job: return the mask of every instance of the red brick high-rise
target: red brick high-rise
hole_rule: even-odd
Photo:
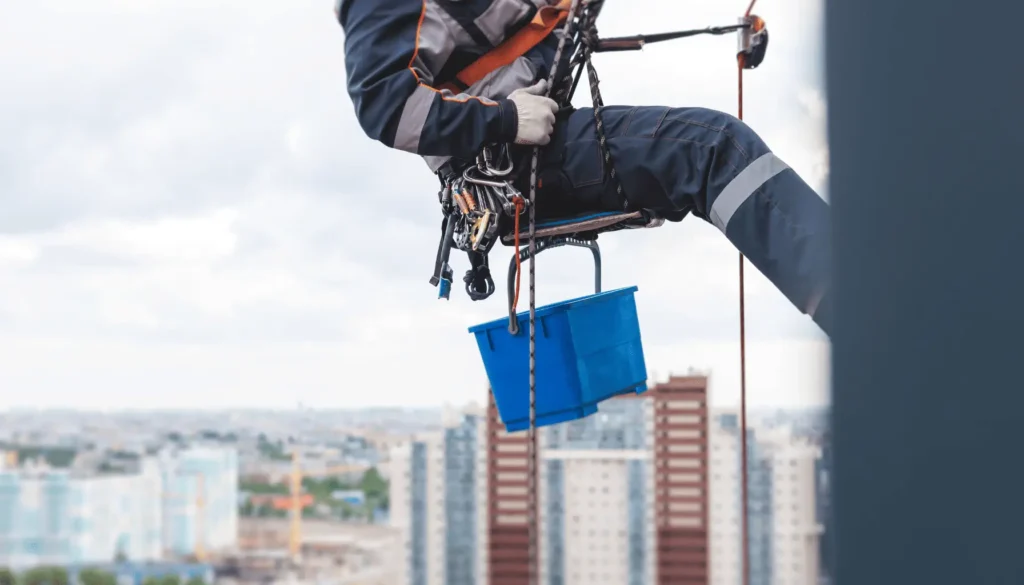
[[[709,584],[708,499],[708,381],[706,376],[678,376],[656,385],[643,394],[616,398],[584,424],[595,426],[617,424],[602,422],[602,411],[631,413],[630,428],[610,429],[613,436],[641,435],[625,447],[579,447],[570,440],[555,448],[547,444],[545,428],[538,431],[540,476],[538,482],[540,584],[553,583],[552,571],[557,572],[562,585],[624,583],[623,578],[641,573],[643,584],[704,585]],[[528,445],[526,432],[504,433],[492,396],[487,409],[486,447],[488,452],[486,472],[486,568],[482,572],[490,585],[529,585],[528,529],[526,522]],[[560,461],[559,502],[550,501],[546,464]],[[642,518],[636,510],[642,506]]]

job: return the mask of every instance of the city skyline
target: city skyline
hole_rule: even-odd
[[[553,585],[592,583],[737,585],[740,581],[741,531],[740,431],[737,410],[709,410],[706,379],[698,375],[675,377],[641,394],[614,398],[589,417],[538,430],[539,583]],[[480,584],[515,585],[526,583],[526,433],[505,433],[494,405],[445,410],[442,428],[410,437],[391,448],[391,525],[398,530],[404,551],[396,585]],[[752,418],[747,425],[751,585],[816,585],[826,583],[829,569],[825,539],[829,464],[824,455],[827,439],[820,426],[813,432],[799,422]]]
[[[174,564],[209,555],[196,569],[215,572],[217,584],[249,585],[264,580],[326,582],[344,572],[378,585],[451,583],[473,585],[520,582],[523,529],[525,433],[506,433],[492,402],[406,413],[395,410],[208,414],[61,415],[54,417],[0,417],[0,569],[5,561],[24,573],[34,566],[105,567],[121,575],[142,562],[152,571],[174,570]],[[693,374],[673,377],[640,394],[609,399],[591,417],[542,428],[538,492],[541,516],[542,573],[559,585],[606,582],[651,585],[685,575],[713,585],[735,585],[739,556],[738,410],[709,408],[707,377]],[[828,570],[820,523],[827,511],[828,435],[827,411],[813,409],[752,411],[749,415],[752,585],[770,585],[773,573],[796,585],[818,585],[813,576]],[[297,527],[288,518],[294,502],[302,502],[303,518]],[[48,554],[36,542],[56,543],[71,556]],[[410,564],[396,563],[404,546]],[[125,513],[126,507],[149,510],[147,514]],[[339,568],[338,557],[353,563]],[[289,498],[298,485],[301,498]]]

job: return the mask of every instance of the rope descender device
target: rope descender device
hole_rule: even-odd
[[[740,27],[738,38],[738,45],[737,58],[741,60],[741,66],[745,69],[755,69],[763,62],[768,44],[768,32],[764,19],[755,15],[749,15],[740,18]]]

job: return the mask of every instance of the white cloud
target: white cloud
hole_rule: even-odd
[[[90,251],[110,257],[152,262],[185,263],[210,263],[218,259],[229,257],[234,253],[237,239],[231,228],[237,214],[233,210],[219,210],[205,216],[184,218],[170,217],[153,220],[130,222],[115,219],[92,221],[69,225],[64,229],[37,239],[44,246],[70,247]]]
[[[0,236],[0,266],[14,267],[27,265],[35,261],[39,254],[38,248],[31,243],[20,238],[15,238]]]
[[[451,302],[439,302],[428,283],[439,232],[435,181],[421,160],[371,142],[356,123],[346,89],[341,34],[328,3],[213,2],[183,10],[179,2],[101,0],[87,3],[30,2],[11,7],[0,24],[0,74],[7,82],[0,126],[9,129],[0,148],[0,385],[0,404],[115,406],[293,405],[428,404],[480,399],[486,381],[469,325],[504,316],[504,274],[511,251],[500,246],[491,257],[498,292],[485,303],[470,303],[460,288],[465,256],[455,254],[456,286]],[[656,230],[603,236],[605,289],[636,284],[649,366],[661,375],[691,367],[713,367],[717,396],[725,403],[734,398],[738,372],[737,252],[714,228],[692,218]],[[820,63],[820,0],[760,1],[757,12],[767,19],[772,36],[766,63],[745,75],[746,119],[784,159],[822,193],[828,169]],[[649,47],[641,52],[596,56],[606,103],[693,105],[736,111],[735,38],[700,37]],[[750,263],[746,264],[751,402],[797,403],[820,400],[825,382],[822,335]],[[600,31],[607,36],[731,23],[742,6],[708,0],[670,3],[634,0],[608,4]],[[588,251],[547,251],[538,261],[538,302],[543,304],[587,293],[593,282]],[[589,92],[581,86],[576,103],[586,104]]]

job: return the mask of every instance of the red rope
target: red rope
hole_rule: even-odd
[[[742,562],[742,585],[749,585],[750,572],[749,566],[748,467],[747,429],[746,372],[745,315],[745,300],[744,257],[741,251],[739,258],[739,309],[740,331],[740,420],[741,462],[741,494],[742,526],[741,541],[743,549],[741,554]],[[738,119],[743,120],[743,82],[744,56],[742,52],[737,56],[738,74]],[[749,17],[757,0],[751,0],[743,18]]]
[[[516,270],[515,275],[516,280],[513,300],[511,314],[515,314],[515,309],[517,308],[520,291],[521,276],[520,237],[520,216],[524,207],[525,203],[522,197],[514,197],[515,206],[514,229],[514,249]]]

